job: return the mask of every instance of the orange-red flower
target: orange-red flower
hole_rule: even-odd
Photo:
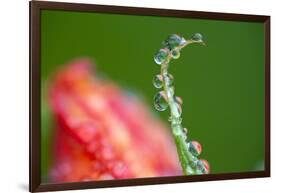
[[[56,74],[49,89],[49,102],[55,118],[56,131],[55,134],[54,161],[52,169],[50,173],[51,180],[55,182],[66,182],[90,180],[120,179],[145,177],[168,176],[181,175],[181,169],[178,160],[174,143],[168,128],[158,119],[152,115],[150,111],[142,101],[135,97],[129,96],[114,83],[103,79],[99,79],[91,69],[91,63],[87,60],[78,60],[68,65]]]

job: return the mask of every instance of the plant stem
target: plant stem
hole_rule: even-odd
[[[204,173],[202,171],[198,169],[197,164],[199,161],[199,159],[191,153],[188,147],[187,142],[187,135],[184,131],[184,129],[181,123],[182,121],[181,117],[181,113],[179,109],[179,105],[176,101],[174,95],[174,88],[169,85],[168,71],[169,63],[172,58],[172,51],[170,51],[168,56],[166,60],[161,65],[161,74],[163,78],[163,84],[164,90],[163,90],[165,94],[167,102],[170,108],[170,116],[169,120],[171,123],[172,132],[176,146],[179,159],[184,175],[200,174]],[[198,43],[198,42],[191,40],[187,40],[184,44],[176,48],[179,51],[186,46],[192,43]],[[201,42],[201,44],[205,45],[205,44]]]
[[[190,153],[186,144],[186,139],[187,137],[185,133],[183,132],[184,130],[181,123],[181,118],[179,112],[178,114],[178,109],[177,104],[174,98],[174,91],[172,91],[168,84],[168,82],[165,78],[163,79],[164,85],[164,91],[167,98],[170,109],[170,114],[171,112],[170,118],[173,136],[176,145],[179,158],[183,172],[186,175],[193,174],[197,172],[195,170],[191,168],[188,171],[188,165],[190,165],[189,161],[194,160],[194,158],[191,153]],[[162,66],[161,72],[164,78],[165,76],[168,72],[168,67],[169,63],[167,63],[162,65]]]

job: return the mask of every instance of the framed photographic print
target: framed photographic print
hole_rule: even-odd
[[[270,177],[270,16],[265,16],[159,9],[50,2],[30,1],[30,192],[141,185],[232,179]]]

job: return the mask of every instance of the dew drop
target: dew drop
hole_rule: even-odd
[[[156,110],[161,111],[165,111],[168,107],[167,98],[164,92],[165,91],[161,91],[155,95],[154,98],[154,106]]]
[[[186,40],[182,37],[176,34],[172,34],[174,35],[167,36],[169,37],[162,43],[166,46],[171,50],[173,50],[173,49],[186,43]]]
[[[162,48],[164,49],[160,49],[154,56],[154,59],[155,63],[159,64],[160,65],[167,59],[169,54],[169,50],[166,48]]]
[[[177,96],[175,96],[174,99],[179,105],[182,105],[183,103],[183,101],[181,97]]]
[[[153,84],[155,88],[162,88],[163,86],[163,79],[162,75],[159,74],[157,75],[153,78]]]
[[[176,103],[177,111],[178,111],[178,115],[181,116],[182,112],[182,108],[180,104]]]
[[[199,161],[198,159],[197,165],[197,169],[201,171],[203,174],[207,174],[210,173],[210,168],[209,164],[206,160],[200,159]]]
[[[172,51],[171,54],[173,59],[178,59],[180,56],[180,51],[176,49]]]
[[[191,153],[195,156],[201,155],[200,154],[202,151],[202,147],[200,143],[196,141],[191,141],[187,143],[188,148]]]
[[[202,34],[198,33],[196,33],[192,35],[191,39],[195,41],[202,41],[203,39],[203,38]]]
[[[183,128],[183,132],[186,138],[187,141],[188,132],[188,129],[187,128]]]
[[[188,132],[187,128],[183,128],[183,136],[185,141],[187,141]]]

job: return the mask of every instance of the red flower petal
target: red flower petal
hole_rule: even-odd
[[[90,62],[86,60],[80,60],[69,65],[56,74],[49,90],[50,95],[49,99],[54,115],[56,122],[54,165],[51,174],[52,181],[60,181],[67,182],[71,181],[116,179],[159,176],[172,175],[180,175],[181,171],[173,141],[167,128],[157,119],[153,117],[146,105],[137,98],[129,97],[112,82],[101,80],[91,74],[90,66]]]

